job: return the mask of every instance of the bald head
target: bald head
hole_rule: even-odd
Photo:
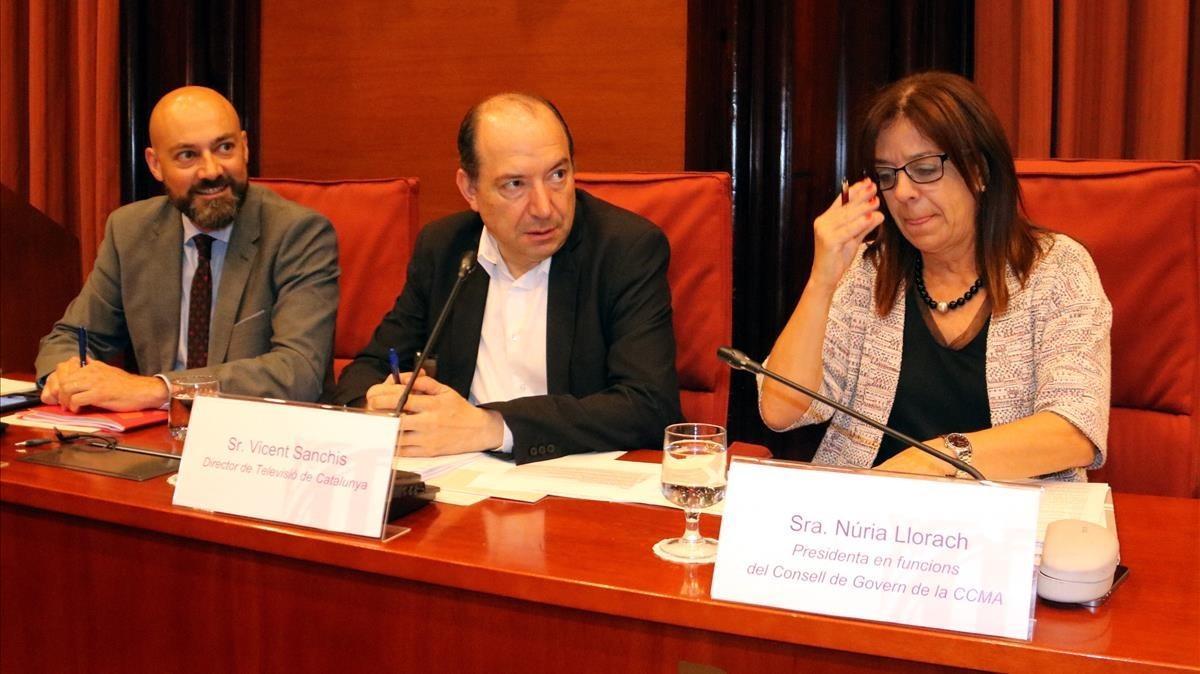
[[[461,122],[457,142],[461,167],[473,180],[479,176],[479,152],[478,143],[479,127],[485,119],[491,124],[514,125],[537,120],[544,115],[550,115],[561,128],[566,139],[569,155],[573,161],[574,152],[573,139],[568,126],[561,114],[551,101],[536,95],[514,92],[505,92],[490,97],[472,107]]]
[[[146,161],[154,177],[162,182],[172,203],[201,229],[219,229],[232,223],[247,189],[249,153],[247,139],[235,110],[228,100],[216,91],[204,87],[188,86],[171,91],[157,103],[151,114],[149,127],[151,146],[145,150]]]
[[[150,142],[153,147],[159,148],[184,128],[192,126],[201,121],[212,120],[238,132],[242,130],[236,110],[226,98],[214,90],[198,86],[185,86],[169,92],[156,104],[151,113],[149,125]]]

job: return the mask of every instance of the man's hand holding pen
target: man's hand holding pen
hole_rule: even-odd
[[[494,449],[502,444],[504,437],[504,424],[502,416],[498,412],[474,406],[451,388],[422,373],[415,382],[405,406],[399,441],[400,454],[406,456],[433,456]],[[412,373],[404,372],[397,381],[391,374],[382,383],[372,386],[366,393],[366,408],[376,410],[394,410]]]
[[[41,394],[42,401],[47,404],[57,404],[74,413],[88,405],[114,411],[131,411],[161,407],[167,400],[168,394],[163,382],[158,377],[135,375],[97,360],[88,360],[83,368],[77,359],[72,358],[61,362],[47,378]]]
[[[867,177],[852,185],[843,184],[843,190],[826,211],[814,221],[815,239],[814,259],[810,283],[819,283],[831,291],[841,279],[849,267],[858,248],[871,231],[884,221],[876,185]]]

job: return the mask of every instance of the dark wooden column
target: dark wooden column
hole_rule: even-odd
[[[973,3],[969,0],[870,0],[780,3],[761,0],[727,0],[689,5],[689,26],[686,169],[723,170],[733,173],[735,210],[734,345],[756,358],[764,358],[787,320],[805,284],[812,261],[812,221],[834,199],[841,177],[847,173],[851,129],[860,106],[882,85],[916,71],[937,68],[971,75],[973,48]],[[808,458],[824,431],[818,427],[779,435],[766,430],[758,416],[754,380],[743,373],[734,373],[729,420],[731,438],[767,444],[779,457]]]
[[[790,132],[792,96],[792,4],[728,0],[723,2],[695,3],[689,6],[688,88],[685,166],[688,170],[723,170],[734,175],[734,345],[759,359],[768,351],[786,309],[783,293],[787,253],[791,244]],[[730,438],[760,442],[767,439],[758,418],[753,378],[734,372],[729,419]]]
[[[160,194],[161,187],[150,174],[143,159],[144,148],[148,146],[148,119],[153,106],[162,95],[177,87],[193,84],[211,87],[228,97],[240,114],[251,143],[251,174],[257,173],[257,147],[259,56],[259,0],[123,0],[121,7],[122,125],[122,199],[124,203]]]

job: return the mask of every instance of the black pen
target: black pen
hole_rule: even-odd
[[[80,365],[81,367],[86,366],[87,362],[88,340],[88,336],[87,329],[80,325],[77,329],[77,336]]]

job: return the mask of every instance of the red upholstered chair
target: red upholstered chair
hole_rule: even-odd
[[[282,196],[324,214],[333,223],[338,239],[341,271],[340,284],[340,301],[335,335],[334,370],[336,376],[369,341],[372,333],[403,288],[408,263],[419,227],[418,214],[418,180],[414,178],[369,180],[319,181],[257,178],[253,182],[271,189]]]
[[[1113,308],[1112,353],[1112,399],[1107,464],[1091,478],[1109,482],[1119,491],[1200,498],[1200,162],[1099,161],[1089,160],[1019,160],[1017,166],[1028,214],[1038,225],[1069,234],[1090,250]]]
[[[732,205],[730,176],[723,173],[579,173],[576,178],[577,186],[598,197],[644,216],[661,227],[670,241],[671,255],[668,277],[672,294],[681,402],[684,417],[690,421],[726,424],[730,377],[729,369],[715,356],[718,346],[730,344],[732,337]]]

